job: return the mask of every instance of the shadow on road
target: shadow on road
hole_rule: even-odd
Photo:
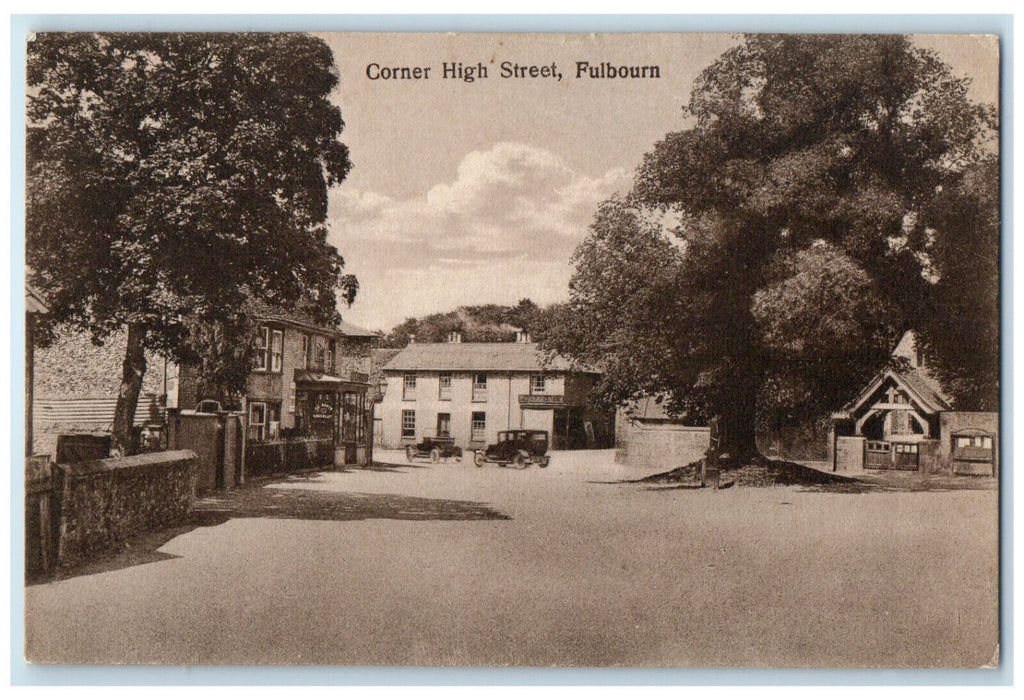
[[[998,480],[990,477],[957,476],[893,470],[860,473],[845,475],[820,470],[797,463],[780,460],[763,459],[748,463],[722,463],[722,488],[733,486],[762,488],[780,486],[796,486],[800,491],[853,494],[892,492],[945,492],[969,490],[998,490]],[[685,489],[700,489],[700,461],[668,471],[639,478],[592,483],[619,484],[645,484],[646,490],[665,491]]]
[[[239,489],[205,497],[197,501],[194,513],[197,518],[207,521],[198,524],[218,524],[230,518],[270,517],[309,520],[361,520],[374,518],[405,520],[507,520],[511,518],[484,504],[470,501],[426,498],[391,494],[344,493],[267,487]]]
[[[233,518],[274,518],[328,521],[347,521],[372,519],[466,521],[493,520],[512,520],[508,516],[484,504],[468,501],[414,497],[401,495],[327,492],[296,489],[280,489],[254,485],[206,495],[198,499],[187,523],[177,527],[137,536],[122,544],[119,549],[99,554],[87,562],[56,571],[52,576],[29,578],[25,584],[32,585],[118,570],[138,565],[179,558],[159,551],[166,543],[199,527],[210,527],[220,525]],[[319,473],[313,472],[301,475],[293,475],[287,479],[287,483],[318,482]]]

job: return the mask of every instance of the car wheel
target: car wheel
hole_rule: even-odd
[[[430,458],[431,462],[435,464],[440,461],[440,452],[437,448],[433,448],[430,453]]]
[[[517,469],[525,469],[528,465],[522,454],[517,454],[513,457],[512,466]]]
[[[407,446],[405,451],[407,460],[411,462],[414,458],[415,454],[414,448],[411,446]]]
[[[474,464],[478,467],[482,467],[484,463],[484,456],[482,452],[476,451],[473,458]]]
[[[546,468],[548,467],[550,462],[550,458],[549,457],[545,457],[540,459],[538,463],[541,468]]]

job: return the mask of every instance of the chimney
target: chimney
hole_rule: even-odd
[[[449,333],[448,343],[462,343],[462,335],[461,331],[453,331]]]
[[[526,344],[531,342],[530,336],[528,332],[524,330],[517,331],[516,342],[519,343]]]
[[[416,340],[416,334],[414,333],[410,333],[409,336],[409,344],[414,344]]]

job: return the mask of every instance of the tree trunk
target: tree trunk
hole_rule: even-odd
[[[729,387],[727,399],[719,406],[720,422],[720,454],[728,454],[729,458],[747,462],[760,456],[756,443],[757,401],[757,381],[756,376],[742,378]]]
[[[122,370],[122,378],[114,414],[112,437],[112,454],[117,456],[130,455],[134,449],[132,431],[136,410],[146,368],[145,347],[145,331],[136,324],[129,324],[126,352]]]

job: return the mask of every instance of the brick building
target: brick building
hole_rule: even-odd
[[[366,398],[372,369],[371,348],[378,335],[344,322],[331,328],[316,325],[282,315],[266,314],[261,319],[258,356],[240,405],[232,407],[243,411],[246,417],[247,442],[257,443],[272,441],[291,436],[331,438],[345,464],[364,463],[370,459],[371,408]],[[220,398],[213,387],[204,387],[193,370],[184,366],[180,371],[178,402],[179,409],[195,409],[201,400]]]
[[[599,376],[595,370],[573,371],[566,359],[556,357],[546,361],[523,332],[515,343],[463,343],[459,333],[453,333],[449,343],[411,343],[382,367],[384,395],[379,407],[380,444],[396,449],[430,436],[447,436],[464,449],[479,449],[496,441],[498,431],[510,429],[536,429],[549,431],[553,450],[612,446],[614,438],[612,415],[589,406],[589,395]]]

